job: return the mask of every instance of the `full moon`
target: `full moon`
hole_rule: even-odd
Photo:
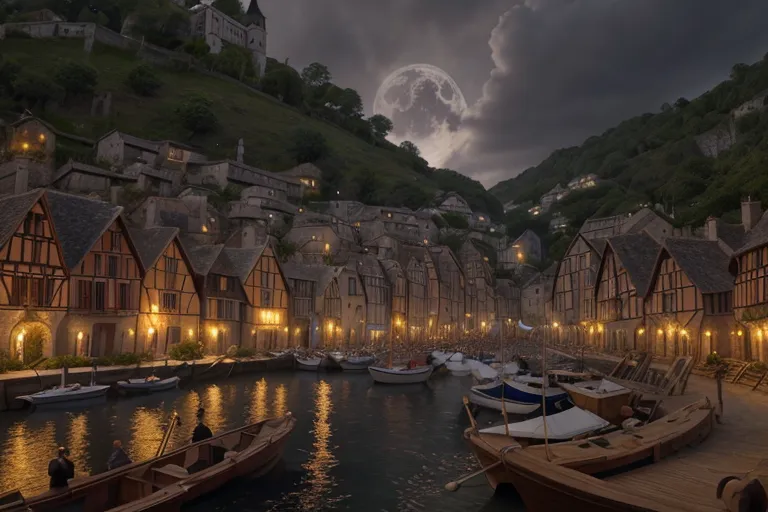
[[[418,146],[422,155],[431,165],[439,167],[444,165],[463,142],[462,134],[459,130],[462,116],[467,109],[466,101],[456,82],[443,70],[428,64],[413,64],[396,70],[387,77],[379,87],[374,101],[373,112],[388,117],[394,123],[394,128],[388,139],[395,143],[409,140]]]

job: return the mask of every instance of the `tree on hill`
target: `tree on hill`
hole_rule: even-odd
[[[212,103],[210,100],[201,96],[191,96],[184,99],[180,105],[176,108],[176,112],[185,128],[189,130],[193,136],[209,133],[216,130],[218,126],[218,121],[215,115],[211,109]]]
[[[381,114],[377,114],[368,119],[374,134],[380,138],[385,138],[392,130],[394,126],[391,120]]]
[[[215,0],[212,5],[215,8],[219,10],[225,14],[239,21],[244,13],[243,8],[239,0]]]
[[[329,107],[345,117],[362,117],[363,106],[361,97],[355,90],[350,88],[342,89],[332,84],[328,89],[325,95],[324,100],[325,105]]]
[[[56,71],[54,77],[55,81],[64,89],[67,97],[74,97],[93,93],[95,87],[98,82],[98,73],[96,69],[86,64],[75,62],[65,62]]]
[[[153,96],[162,85],[162,81],[157,76],[151,66],[143,64],[134,68],[128,75],[126,81],[127,85],[136,93],[143,96]]]
[[[43,111],[51,101],[56,101],[61,100],[64,96],[64,89],[46,76],[25,70],[19,76],[14,83],[15,99],[24,104],[28,109],[38,108]]]
[[[404,141],[400,143],[399,147],[403,150],[415,156],[420,157],[421,154],[419,149],[413,142],[409,141]]]
[[[304,68],[301,73],[301,78],[306,85],[311,88],[317,88],[330,83],[332,76],[326,65],[316,62],[314,62]]]
[[[260,82],[261,90],[265,93],[270,95],[291,106],[300,107],[304,101],[304,94],[303,83],[297,72],[288,66],[280,65],[267,70]]]
[[[17,79],[18,75],[22,68],[18,63],[12,60],[5,58],[0,54],[0,92],[9,97],[13,95],[14,89],[14,81]]]
[[[313,130],[301,128],[295,130],[292,136],[292,143],[289,149],[290,153],[294,156],[297,164],[308,163],[314,162],[329,154],[329,150],[328,143],[322,134]]]

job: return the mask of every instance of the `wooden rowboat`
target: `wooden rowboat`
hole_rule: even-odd
[[[230,431],[206,440],[185,446],[163,456],[125,466],[105,473],[71,481],[67,489],[50,491],[26,500],[23,506],[7,509],[14,512],[29,511],[35,512],[58,510],[66,506],[68,510],[91,512],[111,511],[116,512],[179,511],[182,505],[214,490],[237,477],[247,475],[262,476],[271,470],[281,458],[288,438],[297,422],[290,412],[283,417],[266,420]]]
[[[637,427],[629,432],[622,430],[584,440],[576,440],[554,444],[550,446],[536,445],[525,447],[503,435],[478,433],[471,428],[464,432],[479,462],[485,467],[500,461],[504,463],[485,473],[489,483],[495,489],[500,483],[513,483],[505,466],[521,453],[587,474],[595,474],[618,470],[640,462],[656,462],[678,451],[686,446],[698,444],[708,436],[713,426],[714,410],[708,399],[704,398],[643,426]]]

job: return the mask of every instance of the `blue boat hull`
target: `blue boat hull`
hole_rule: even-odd
[[[523,384],[518,386],[511,386],[505,382],[493,385],[479,386],[474,386],[471,391],[494,401],[500,401],[502,397],[502,387],[503,385],[504,400],[520,404],[536,404],[540,405],[542,402],[542,395],[537,392],[541,388],[529,388],[536,392],[528,392],[521,388],[528,388],[529,386]],[[551,393],[544,400],[547,414],[561,411],[557,404],[567,398],[568,394],[564,391],[557,393]]]

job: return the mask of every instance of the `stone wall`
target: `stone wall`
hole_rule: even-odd
[[[9,36],[11,32],[22,32],[27,34],[33,38],[76,38],[84,40],[84,51],[90,53],[93,44],[96,27],[94,23],[67,22],[61,21],[50,21],[49,22],[7,23],[0,27],[0,39],[4,39]]]

